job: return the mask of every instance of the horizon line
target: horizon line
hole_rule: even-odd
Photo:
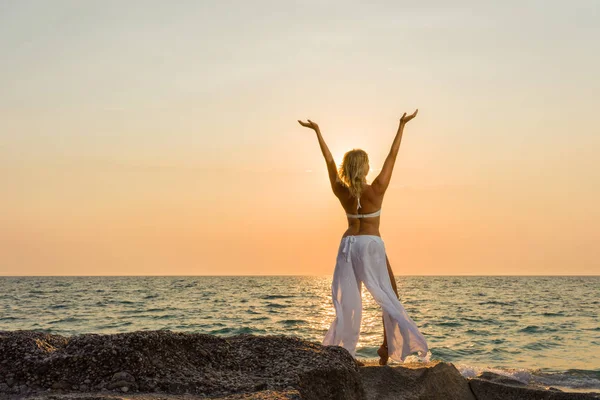
[[[0,275],[0,278],[17,277],[25,278],[28,277],[319,277],[332,276],[332,274],[323,274],[319,275],[315,274],[307,274],[303,275],[291,274],[285,274],[281,275],[273,274],[249,275],[210,275],[207,274],[203,275]],[[396,274],[395,277],[600,277],[600,274],[585,274],[563,275],[495,275],[476,275],[466,274],[458,275],[446,274],[418,275],[404,275]]]

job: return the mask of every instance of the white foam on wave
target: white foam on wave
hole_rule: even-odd
[[[505,369],[473,366],[464,364],[454,364],[464,378],[474,378],[484,372],[489,372],[519,381],[525,384],[546,387],[556,387],[564,390],[573,391],[600,391],[600,380],[590,376],[576,376],[566,373],[543,373],[538,370],[516,369]]]
[[[524,369],[514,369],[510,370],[494,368],[483,367],[479,367],[462,364],[455,364],[455,366],[459,371],[465,378],[472,378],[477,376],[484,372],[490,372],[507,377],[508,378],[514,379],[526,384],[530,384],[532,377],[531,371]]]
[[[405,358],[404,363],[416,363],[420,362],[427,363],[431,361],[431,358],[432,354],[429,350],[425,356],[415,355],[410,355]]]
[[[534,376],[534,382],[547,386],[552,386],[560,388],[567,388],[571,390],[589,391],[600,392],[600,380],[590,376],[574,376],[570,374],[552,373],[554,374],[542,374]]]

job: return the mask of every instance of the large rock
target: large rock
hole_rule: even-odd
[[[444,399],[449,400],[476,400],[467,382],[452,364],[439,362],[424,364],[404,364],[397,366],[365,366],[361,368],[361,373],[368,400],[407,400],[411,399],[428,400]]]
[[[195,395],[142,393],[122,395],[112,394],[83,394],[77,393],[55,394],[40,394],[31,396],[26,398],[28,400],[201,400],[294,400],[301,400],[299,392],[294,390],[286,391],[265,391],[253,393],[239,394],[216,398],[212,397],[208,398]],[[5,398],[1,396],[2,400],[22,400],[22,397]]]
[[[477,378],[469,379],[469,385],[476,396],[478,400],[585,400],[600,399],[600,393],[579,393],[565,392],[554,390],[546,390],[539,388],[525,387],[520,384],[510,384],[510,382],[502,383],[492,380]]]
[[[49,390],[62,393],[84,391],[92,393],[109,390],[117,392],[154,392],[177,394],[187,393],[214,398],[265,391],[277,392],[296,391],[305,399],[363,400],[364,394],[358,369],[351,355],[341,347],[326,347],[292,337],[244,335],[226,338],[209,335],[166,331],[148,331],[105,335],[89,334],[67,337],[32,331],[0,332],[0,377],[8,377],[14,382],[6,394],[18,394],[15,388],[23,385],[34,394]]]

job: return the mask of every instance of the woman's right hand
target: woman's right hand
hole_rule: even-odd
[[[302,122],[304,121],[298,120],[298,122],[303,126],[312,129],[316,132],[320,131],[319,130],[319,128],[318,124],[308,119],[307,122]]]

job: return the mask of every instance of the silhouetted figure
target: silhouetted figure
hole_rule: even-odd
[[[303,126],[314,130],[327,165],[332,190],[344,209],[348,220],[348,228],[342,237],[338,252],[332,285],[332,297],[336,313],[336,317],[323,340],[323,345],[336,345],[344,347],[354,356],[360,332],[362,309],[361,287],[363,283],[383,310],[384,341],[378,350],[379,364],[386,365],[389,357],[397,361],[403,361],[407,355],[416,352],[423,356],[427,355],[428,347],[425,339],[414,322],[407,314],[398,297],[396,284],[379,230],[381,208],[385,192],[389,185],[405,125],[417,115],[417,109],[413,114],[401,116],[398,130],[389,153],[379,174],[373,181],[371,185],[367,184],[366,177],[369,171],[369,162],[367,152],[359,149],[351,150],[345,154],[339,170],[322,136],[318,125],[310,120],[298,122]]]

